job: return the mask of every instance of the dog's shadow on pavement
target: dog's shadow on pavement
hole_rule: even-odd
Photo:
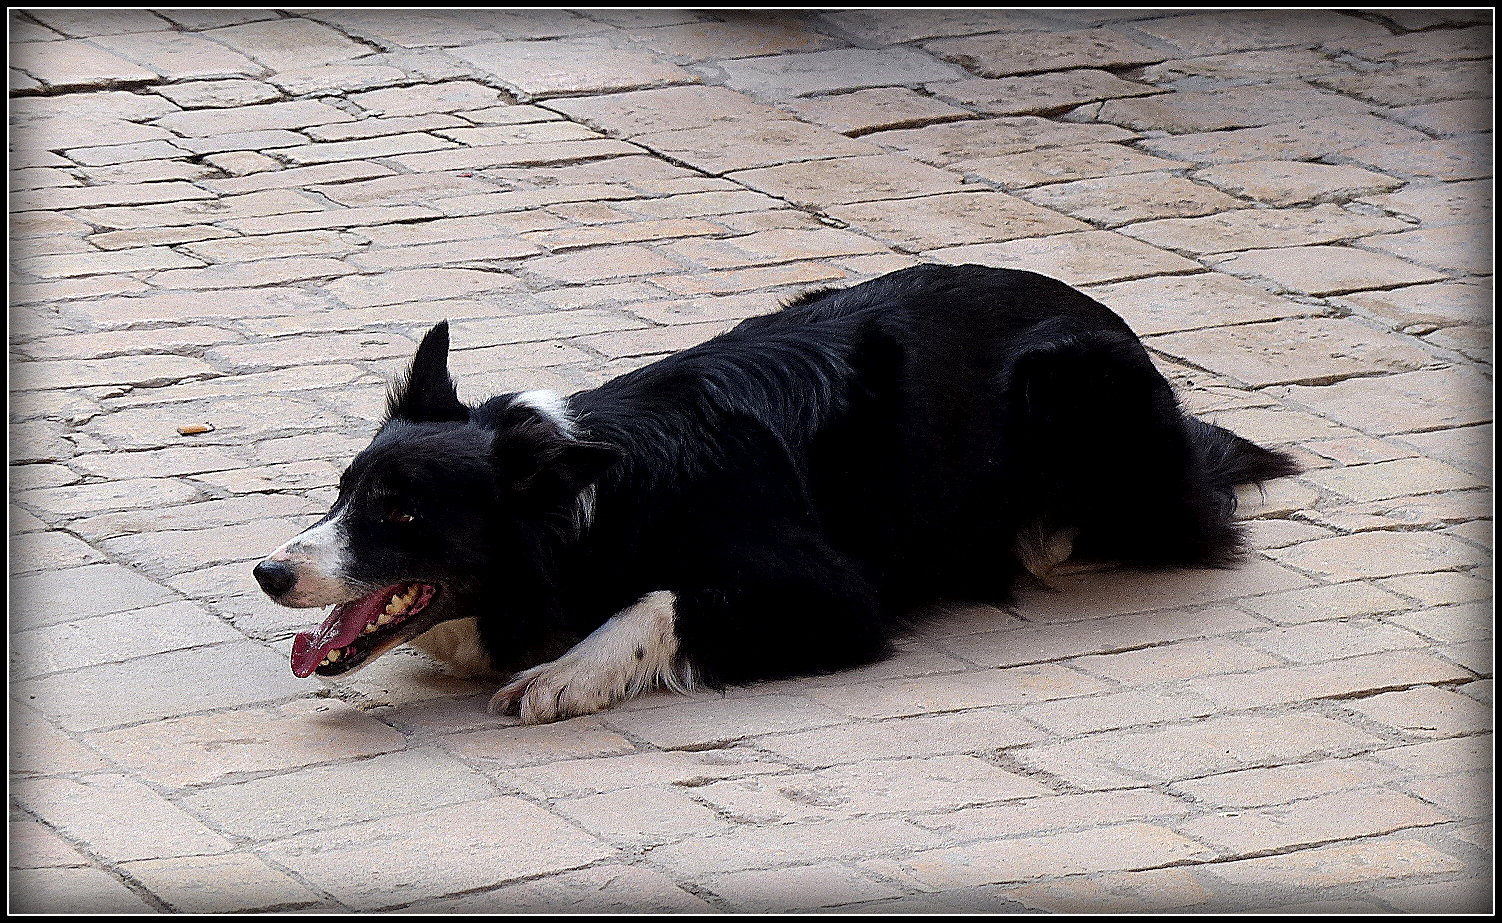
[[[1015,604],[1006,608],[960,603],[922,612],[913,631],[898,641],[893,657],[864,667],[722,690],[700,689],[685,695],[663,690],[646,691],[606,712],[557,723],[562,727],[592,724],[615,714],[663,707],[704,706],[719,699],[767,695],[807,696],[813,703],[843,697],[841,690],[880,689],[883,696],[945,676],[996,671],[1196,636],[1196,625],[1205,620],[1205,633],[1216,633],[1217,615],[1236,599],[1306,586],[1312,582],[1266,559],[1254,557],[1239,568],[1143,571],[1124,568],[1083,570],[1052,575],[1047,580],[1019,587]],[[417,737],[468,730],[509,728],[521,724],[516,717],[487,713],[489,698],[506,677],[496,674],[461,676],[442,663],[412,648],[399,648],[326,693]],[[317,718],[333,727],[341,720],[337,713]]]

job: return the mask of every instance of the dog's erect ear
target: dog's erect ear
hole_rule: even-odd
[[[468,421],[469,409],[458,399],[456,387],[447,369],[449,338],[448,321],[443,321],[433,327],[425,336],[418,348],[405,379],[391,391],[388,397],[388,416],[414,422]]]
[[[607,468],[621,457],[621,451],[611,444],[576,440],[558,433],[557,429],[541,421],[508,428],[497,434],[492,446],[492,455],[503,484],[514,492],[571,498],[598,478]]]

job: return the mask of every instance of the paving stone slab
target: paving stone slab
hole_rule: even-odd
[[[910,127],[968,117],[971,112],[907,88],[880,87],[833,95],[787,101],[785,105],[802,118],[853,136],[879,130]]]
[[[1316,389],[1294,385],[1285,391],[1288,397],[1318,408],[1323,415],[1374,434],[1410,433],[1490,422],[1489,402],[1485,396],[1489,386],[1483,378],[1471,369],[1453,367],[1432,371],[1419,371],[1369,379],[1361,378],[1345,380]]]
[[[599,96],[571,97],[548,100],[547,106],[573,118],[628,136],[680,129],[699,128],[722,121],[785,119],[779,110],[724,87],[695,85],[633,91]]]
[[[1365,41],[1388,35],[1386,29],[1379,24],[1338,12],[1321,10],[1304,17],[1291,10],[1248,10],[1207,12],[1152,21],[1137,25],[1143,32],[1170,43],[1190,56],[1209,55],[1244,49],[1263,48],[1315,43]]]
[[[1423,184],[1411,185],[1397,192],[1369,197],[1361,200],[1430,227],[1452,224],[1484,224],[1489,218],[1491,206],[1484,198],[1474,195],[1482,187],[1475,181],[1462,181],[1453,183]]]
[[[1308,207],[1278,208],[1244,208],[1196,217],[1169,217],[1140,221],[1122,228],[1120,232],[1161,247],[1187,253],[1210,254],[1258,248],[1301,248],[1311,245],[1356,239],[1385,232],[1402,230],[1406,225],[1398,218],[1365,214],[1330,203],[1323,203]],[[1296,259],[1296,249],[1287,255]]]
[[[751,871],[713,877],[708,883],[711,891],[729,902],[738,912],[786,912],[792,909],[814,909],[898,897],[903,892],[891,886],[837,864],[815,864],[769,872]]]
[[[1247,203],[1186,178],[1158,172],[1139,172],[1130,175],[1056,183],[1020,192],[1023,198],[1056,211],[1076,216],[1096,226],[1109,228],[1140,221],[1221,213],[1242,208]]]
[[[223,78],[239,75],[261,75],[265,70],[260,64],[222,45],[200,36],[170,31],[139,31],[126,34],[93,37],[92,42],[127,59],[142,63],[168,80]]]
[[[1400,122],[1441,138],[1459,137],[1492,130],[1493,117],[1490,107],[1477,98],[1439,103],[1401,107],[1390,110],[1391,117]]]
[[[1487,242],[1489,231],[1487,226],[1454,225],[1392,234],[1375,235],[1362,241],[1363,247],[1402,258],[1422,265],[1463,275],[1485,275],[1492,271],[1493,263]]]
[[[825,159],[836,156],[869,156],[883,154],[883,148],[855,139],[847,138],[825,128],[787,119],[776,119],[769,121],[722,121],[705,128],[690,128],[640,135],[633,141],[655,152],[715,175],[800,161]]]
[[[67,729],[78,731],[101,729],[229,706],[238,706],[288,697],[302,691],[304,685],[291,677],[283,658],[258,644],[240,640],[184,652],[167,653],[86,668],[29,681],[20,688],[26,695],[35,695],[34,704]],[[217,678],[227,674],[243,677],[233,686],[221,684]]]
[[[181,267],[201,267],[204,263],[165,248],[145,247],[101,253],[93,252],[45,255],[21,261],[18,267],[24,273],[40,278],[61,278],[119,273],[143,272]]]
[[[226,853],[232,845],[188,813],[180,809],[145,786],[122,775],[103,774],[74,779],[29,779],[14,792],[23,804],[70,837],[86,844],[95,854],[117,861]],[[131,826],[122,826],[114,821],[120,817],[137,817],[150,835],[142,836]]]
[[[1110,873],[1087,876],[1075,876],[1008,888],[1007,895],[1022,902],[1025,906],[1045,912],[1062,913],[1109,912],[1114,913],[1141,913],[1179,909],[1199,909],[1213,899],[1214,893],[1197,882],[1192,871],[1171,868],[1158,870]]]
[[[843,46],[843,42],[814,30],[804,18],[781,11],[723,10],[717,12],[715,20],[668,24],[639,33],[642,43],[682,65],[701,61],[758,57],[793,52],[808,52]]]
[[[836,158],[735,172],[728,177],[755,189],[802,206],[823,207],[869,201],[910,198],[927,194],[954,191],[961,181],[954,175],[897,155],[881,154],[872,156]]]
[[[1150,348],[1183,358],[1256,388],[1279,384],[1321,384],[1352,376],[1386,372],[1400,372],[1435,366],[1438,362],[1429,351],[1393,339],[1384,332],[1354,321],[1319,318],[1309,318],[1237,325],[1231,328],[1218,327],[1151,338],[1148,342]]]
[[[484,775],[435,749],[416,746],[355,761],[305,768],[300,771],[217,785],[187,793],[178,799],[183,806],[225,832],[254,841],[276,839],[488,798],[495,792]],[[419,774],[430,783],[414,787],[406,780]],[[347,796],[357,790],[358,798]]]
[[[452,51],[455,56],[471,63],[493,75],[507,86],[528,97],[619,91],[646,87],[698,82],[692,73],[641,50],[618,48],[598,41],[557,39],[520,48],[507,44],[479,44]]]
[[[149,83],[159,79],[155,72],[134,64],[122,57],[83,41],[68,40],[46,43],[22,43],[12,47],[11,63],[51,88],[69,90]]]
[[[203,33],[204,37],[226,45],[254,59],[266,67],[279,71],[359,58],[371,53],[371,49],[324,25],[301,18],[282,18],[255,21],[211,29]]]
[[[996,32],[1037,31],[1049,28],[1049,20],[1028,12],[1016,10],[916,9],[906,10],[902,16],[893,16],[874,10],[842,10],[822,13],[820,18],[843,34],[857,39],[859,43],[880,46],[905,43],[920,39]]]
[[[1489,711],[1485,705],[1463,695],[1427,686],[1398,692],[1385,693],[1351,704],[1352,711],[1411,735],[1426,737],[1448,737],[1485,731],[1489,726]]]
[[[398,906],[578,867],[615,856],[615,851],[530,803],[507,797],[492,798],[329,830],[309,833],[272,843],[262,854],[349,906],[366,909]],[[452,835],[436,842],[425,833],[435,829],[447,829]]]
[[[160,911],[158,907],[122,883],[117,876],[96,867],[62,867],[34,869],[12,869],[10,873],[10,908],[17,913],[140,914]]]
[[[656,871],[640,867],[607,863],[572,872],[566,872],[471,894],[415,903],[409,909],[413,911],[443,913],[493,913],[500,909],[515,913],[660,913],[709,912],[715,908],[701,898],[675,885],[672,879]]]
[[[960,38],[940,39],[923,43],[922,47],[940,57],[958,64],[984,77],[996,77],[1080,68],[1118,68],[1155,63],[1169,57],[1165,53],[1143,45],[1122,33],[1106,29],[1088,29],[1062,32],[1040,32],[1002,33]]]
[[[221,855],[139,860],[121,864],[122,870],[177,913],[230,913],[327,904],[323,896],[281,871],[271,867],[258,857],[244,852]]]
[[[1202,273],[1189,275],[1171,275],[1093,286],[1087,292],[1124,318],[1139,336],[1146,337],[1159,333],[1217,327],[1305,315],[1311,311],[1310,306],[1275,296],[1257,287],[1220,273]]]
[[[757,741],[758,747],[814,767],[833,763],[856,762],[887,756],[895,758],[905,755],[940,755],[971,750],[975,740],[986,740],[989,746],[1002,747],[1034,742],[1042,737],[1041,733],[1016,717],[1007,708],[982,708],[955,713],[896,718],[876,724],[850,723],[796,733],[762,736]]]
[[[835,49],[802,53],[788,53],[762,58],[739,58],[718,64],[729,87],[758,98],[776,100],[794,97],[883,86],[923,84],[932,81],[960,79],[967,75],[964,71],[919,50],[908,48],[882,49]]]
[[[1049,275],[1076,286],[1096,284],[1175,273],[1193,272],[1201,268],[1199,264],[1108,230],[1093,230],[1005,242],[946,247],[928,251],[926,256],[948,263],[976,263],[1004,268],[1023,269]]]
[[[1480,564],[1481,552],[1456,539],[1439,533],[1362,532],[1334,538],[1324,539],[1270,552],[1271,556],[1288,565],[1335,579],[1352,579],[1449,570],[1465,570]]]
[[[1268,159],[1319,160],[1332,154],[1359,149],[1370,150],[1408,144],[1423,144],[1431,140],[1421,132],[1371,115],[1322,116],[1306,120],[1222,131],[1151,138],[1144,140],[1139,146],[1158,155],[1208,164],[1218,164]],[[1408,160],[1409,169],[1420,165]]]
[[[1287,290],[1312,295],[1340,294],[1369,289],[1382,289],[1443,280],[1442,273],[1388,255],[1337,245],[1321,245],[1295,248],[1256,249],[1221,255],[1215,259],[1215,268],[1235,275],[1268,280]]]
[[[710,783],[697,793],[701,800],[722,813],[758,823],[779,823],[892,813],[896,810],[949,811],[964,805],[1048,794],[1050,790],[1040,783],[1000,769],[973,757],[963,755],[932,757],[909,756],[894,760],[872,760],[805,773]]]
[[[1357,116],[1371,112],[1371,106],[1356,99],[1323,91],[1298,80],[1204,92],[1187,91],[1141,98],[1107,99],[1094,114],[1096,118],[1139,131],[1158,131],[1177,135],[1245,128],[1324,117]]]
[[[1191,88],[1218,88],[1265,83],[1294,78],[1318,82],[1315,78],[1333,74],[1343,76],[1353,73],[1353,67],[1310,48],[1278,48],[1227,52],[1202,56],[1176,58],[1143,68],[1141,75],[1142,79],[1159,86]]]
[[[1445,181],[1470,180],[1490,176],[1493,164],[1489,142],[1476,134],[1459,138],[1429,139],[1377,146],[1352,149],[1348,152],[1349,159],[1360,165],[1407,178],[1434,179]]]
[[[904,247],[915,251],[955,244],[1012,240],[1089,229],[1085,223],[1003,193],[979,190],[970,192],[942,193],[909,200],[901,210],[894,210],[888,202],[874,202],[830,207],[827,213],[851,226],[893,241]]]
[[[1459,860],[1421,841],[1399,835],[1367,842],[1327,846],[1279,855],[1216,864],[1210,872],[1214,877],[1238,885],[1263,886],[1274,881],[1290,885],[1317,889],[1454,871],[1465,867]]]
[[[1421,801],[1399,793],[1379,789],[1310,798],[1294,805],[1239,812],[1233,822],[1218,817],[1176,824],[1176,829],[1233,855],[1241,855],[1315,844],[1339,838],[1379,835],[1406,829],[1429,826],[1448,819],[1445,815]]]
[[[1443,29],[1435,31],[1425,30],[1410,33],[1379,35],[1365,42],[1348,42],[1340,47],[1369,61],[1398,64],[1458,60],[1477,60],[1486,58],[1491,52],[1492,44],[1490,29],[1485,26],[1473,26],[1466,28]]]
[[[1209,183],[1231,194],[1244,196],[1273,205],[1288,205],[1328,201],[1348,200],[1360,196],[1393,190],[1403,185],[1400,180],[1352,166],[1309,163],[1297,161],[1264,161],[1251,163],[1231,164],[1194,171],[1191,175],[1197,180]]]
[[[981,161],[1036,149],[1132,140],[1136,135],[1124,129],[1108,125],[1059,123],[1038,117],[1026,115],[991,119],[969,120],[923,127],[877,132],[865,137],[869,140],[908,154],[918,159],[943,166],[956,165],[961,169],[971,161]]]
[[[680,875],[695,877],[711,874],[829,860],[858,858],[897,847],[907,850],[933,847],[943,841],[941,837],[910,822],[892,818],[861,818],[793,824],[763,825],[747,824],[725,835],[692,837],[657,848],[652,854],[654,864]]]
[[[967,172],[997,183],[1008,189],[1021,188],[1095,177],[1184,168],[1185,163],[1142,153],[1124,144],[1100,143],[1037,150],[964,160],[962,168]]]
[[[991,841],[919,852],[898,862],[873,862],[868,865],[922,889],[942,889],[1003,882],[1019,882],[1050,875],[1158,867],[1176,862],[1207,858],[1206,848],[1159,826],[1141,823],[1127,823],[1101,831],[1055,833],[1040,836]]]
[[[103,623],[88,619],[15,633],[12,637],[13,653],[21,662],[14,676],[38,675],[117,661],[123,659],[239,639],[233,629],[213,616],[188,603],[176,602],[112,615],[97,616]]]
[[[539,39],[607,31],[599,24],[570,11],[539,9],[517,10],[498,9],[480,10],[418,10],[378,9],[322,11],[314,15],[331,23],[377,40],[409,47],[435,46],[465,46],[494,41],[500,38],[519,39]]]

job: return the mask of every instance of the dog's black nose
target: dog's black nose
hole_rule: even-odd
[[[296,580],[296,576],[292,567],[286,563],[267,559],[254,566],[253,573],[264,592],[274,598],[279,597],[291,589]]]

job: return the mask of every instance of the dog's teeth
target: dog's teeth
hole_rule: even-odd
[[[393,617],[403,615],[415,601],[418,595],[419,589],[417,585],[412,585],[408,590],[391,598],[386,605],[382,614],[377,617],[376,625],[384,625],[391,621]]]
[[[338,660],[342,652],[340,649],[334,649],[327,654],[326,662],[334,662]]]
[[[375,623],[371,623],[364,626],[363,633],[374,633],[377,629],[377,625]]]

